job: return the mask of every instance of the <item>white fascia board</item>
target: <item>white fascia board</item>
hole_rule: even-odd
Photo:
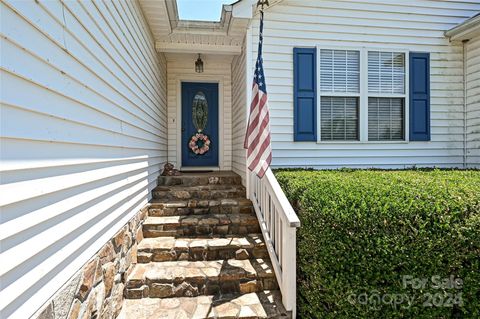
[[[224,45],[202,44],[197,44],[193,45],[189,43],[176,43],[160,42],[156,42],[155,46],[157,51],[157,52],[172,53],[180,53],[211,54],[217,54],[236,55],[240,54],[242,49],[241,45]]]

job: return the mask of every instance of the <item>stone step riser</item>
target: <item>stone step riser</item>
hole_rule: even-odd
[[[250,276],[245,276],[241,278],[229,279],[220,279],[208,280],[203,278],[193,279],[189,278],[184,280],[178,279],[173,282],[169,281],[157,282],[151,282],[138,287],[128,287],[128,282],[125,292],[126,299],[154,298],[185,297],[195,297],[201,295],[232,294],[230,293],[244,294],[263,291],[264,290],[275,290],[279,288],[275,278],[258,278]]]
[[[221,235],[246,235],[252,233],[258,233],[261,231],[258,224],[252,225],[226,224],[228,225],[172,225],[144,226],[143,229],[143,236],[146,238],[171,236],[186,237]]]
[[[157,217],[168,216],[185,216],[190,215],[213,214],[253,214],[254,212],[253,206],[251,202],[247,200],[224,199],[222,200],[194,200],[171,202],[159,203],[151,205],[148,211],[149,216]]]
[[[176,186],[180,185],[189,186],[215,185],[241,185],[242,181],[240,176],[234,175],[236,176],[160,176],[158,179],[158,186]]]
[[[178,261],[182,260],[195,261],[206,261],[222,259],[233,259],[242,260],[250,258],[268,258],[268,252],[264,246],[259,247],[249,248],[230,247],[224,248],[198,247],[190,247],[185,249],[179,248],[167,249],[163,250],[159,249],[151,250],[146,249],[144,250],[139,250],[137,254],[137,262],[140,263],[159,262],[164,261]]]
[[[258,221],[255,215],[245,214],[221,214],[217,215],[211,214],[209,215],[175,216],[161,217],[148,217],[143,224],[143,234],[145,238],[171,236],[184,236],[186,237],[212,235],[244,235],[261,232],[259,226]]]
[[[148,215],[153,217],[172,216],[184,216],[193,215],[216,214],[253,214],[254,212],[253,206],[241,207],[238,206],[234,207],[225,207],[215,206],[217,207],[195,208],[184,207],[180,208],[150,208],[148,214]]]
[[[195,199],[212,200],[216,200],[228,198],[232,198],[245,197],[246,193],[244,187],[236,187],[236,188],[208,190],[206,189],[197,189],[199,190],[192,189],[170,190],[153,190],[152,195],[154,199],[163,200],[182,200]]]

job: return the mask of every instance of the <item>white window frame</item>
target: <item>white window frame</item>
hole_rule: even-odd
[[[361,143],[378,144],[403,144],[409,142],[409,98],[410,94],[409,89],[409,49],[403,48],[367,46],[341,46],[317,45],[316,47],[317,71],[316,69],[317,85],[317,144],[357,144]],[[321,67],[320,52],[322,50],[346,50],[359,51],[360,55],[360,93],[348,93],[328,92],[322,93],[320,89],[320,71]],[[359,97],[359,140],[347,140],[343,141],[339,140],[334,141],[328,140],[321,140],[321,112],[320,105],[322,96],[341,97]],[[368,97],[400,98],[404,98],[404,140],[380,141],[368,141]],[[370,94],[368,91],[368,51],[393,52],[403,53],[405,56],[405,90],[404,94],[380,94],[374,93]]]

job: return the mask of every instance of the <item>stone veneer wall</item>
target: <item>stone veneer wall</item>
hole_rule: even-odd
[[[125,283],[129,274],[137,261],[137,244],[143,239],[142,226],[143,222],[146,217],[149,205],[143,208],[110,240],[56,293],[54,297],[43,306],[33,317],[40,319],[75,319],[80,318],[84,319],[91,318],[116,318],[120,312],[123,304]]]

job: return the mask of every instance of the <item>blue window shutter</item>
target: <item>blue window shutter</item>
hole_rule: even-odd
[[[429,53],[420,53],[412,52],[410,55],[410,70],[409,115],[410,119],[409,124],[410,129],[409,136],[410,141],[430,141],[430,58]]]
[[[316,71],[316,48],[294,48],[293,54],[294,68],[294,141],[317,141],[317,113],[316,92],[317,88]]]

